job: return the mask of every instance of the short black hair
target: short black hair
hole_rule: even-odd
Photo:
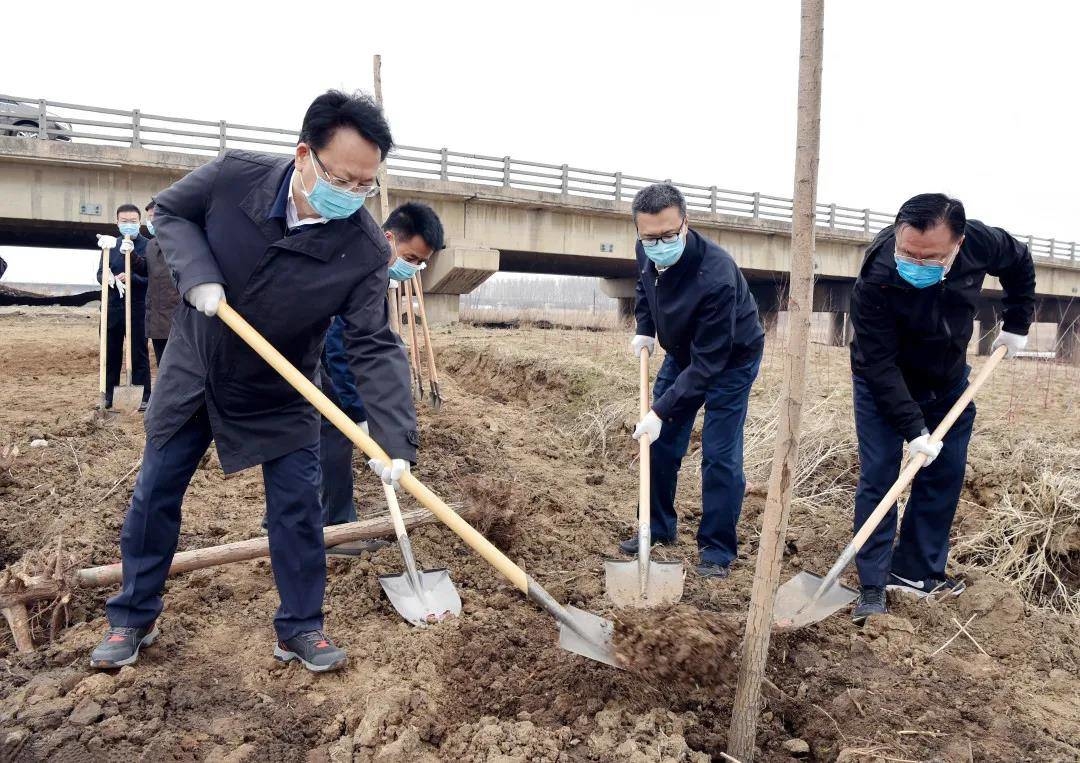
[[[383,225],[383,229],[394,233],[403,240],[408,240],[417,235],[436,253],[445,247],[444,236],[444,231],[440,218],[430,206],[417,202],[408,202],[399,206],[391,212]]]
[[[116,210],[117,219],[122,212],[134,212],[138,214],[141,221],[141,212],[137,206],[133,204],[129,203],[125,203],[118,206]]]
[[[157,207],[156,198],[151,198],[151,199],[145,208],[145,211],[150,211]]]
[[[964,234],[966,223],[966,213],[961,201],[941,193],[927,193],[914,196],[902,204],[896,216],[894,225],[897,229],[903,223],[923,232],[942,223],[947,225],[954,238],[958,238]]]
[[[336,90],[329,90],[313,101],[306,111],[298,140],[317,150],[324,148],[330,141],[338,128],[347,126],[356,130],[361,136],[375,144],[381,150],[381,157],[384,161],[393,146],[391,131],[380,106],[369,96],[360,92],[349,94]]]
[[[635,196],[632,203],[632,212],[635,223],[639,213],[658,214],[669,207],[676,206],[684,219],[687,215],[687,209],[685,199],[680,190],[670,183],[657,183],[641,189]]]

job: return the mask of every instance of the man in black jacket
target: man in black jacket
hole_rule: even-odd
[[[968,405],[940,444],[931,442],[929,432],[938,425],[968,384],[966,356],[985,275],[998,276],[1003,290],[1003,326],[992,346],[1006,346],[1008,358],[1025,348],[1034,305],[1035,272],[1029,249],[1005,231],[967,218],[962,203],[943,194],[920,194],[903,203],[893,225],[881,231],[869,247],[853,291],[851,309],[854,336],[851,346],[854,403],[860,458],[860,478],[856,494],[855,527],[857,531],[898,477],[905,440],[910,456],[923,452],[928,458],[912,485],[895,551],[897,515],[895,506],[856,556],[862,592],[852,615],[856,624],[885,611],[885,589],[890,588],[920,595],[959,595],[965,584],[945,575],[949,533],[963,483],[967,451],[976,411],[974,403]]]
[[[155,235],[154,218],[157,202],[152,198],[146,207],[146,225],[150,238],[145,251],[147,279],[145,314],[145,332],[153,347],[158,367],[160,367],[172,323],[172,318],[180,301],[180,296],[172,280],[172,276]]]
[[[107,602],[110,629],[91,657],[92,667],[115,668],[136,661],[139,647],[154,640],[164,584],[178,540],[184,491],[212,439],[226,474],[262,464],[271,562],[281,602],[274,620],[277,659],[298,659],[311,671],[335,670],[346,656],[323,631],[322,604],[326,574],[319,492],[319,413],[249,347],[214,317],[223,298],[310,380],[316,377],[323,339],[332,316],[342,316],[350,365],[368,409],[369,430],[393,460],[371,466],[388,485],[400,478],[415,460],[418,440],[407,358],[399,339],[390,329],[387,301],[389,245],[363,203],[378,191],[376,172],[392,146],[391,133],[380,108],[369,98],[330,91],[315,99],[305,115],[294,157],[232,151],[192,172],[156,197],[155,226],[159,243],[184,300],[177,312],[146,418],[147,446],[121,537],[123,580],[121,591]]]
[[[106,358],[106,408],[112,407],[114,389],[120,382],[126,335],[125,300],[131,299],[132,346],[131,359],[131,384],[143,386],[143,400],[139,410],[144,410],[151,393],[151,380],[144,319],[147,282],[145,252],[149,240],[141,235],[141,214],[137,206],[129,203],[118,206],[116,214],[118,228],[121,236],[117,237],[109,256],[110,275],[102,274],[102,258],[98,257],[97,281],[101,282],[104,275],[111,288],[109,295]],[[125,253],[131,251],[132,283],[126,283]]]
[[[670,184],[657,184],[641,189],[631,205],[639,239],[636,249],[638,276],[635,313],[638,326],[630,348],[639,356],[644,347],[652,354],[656,336],[667,354],[654,380],[652,408],[635,429],[634,438],[648,437],[651,444],[651,526],[653,543],[675,544],[677,518],[674,505],[678,474],[699,408],[706,408],[702,436],[702,518],[697,538],[700,559],[697,571],[702,577],[725,578],[738,552],[736,529],[744,495],[743,432],[751,386],[760,367],[764,338],[754,299],[736,263],[726,251],[689,228],[685,201],[680,191]],[[625,554],[638,553],[637,535],[618,545]]]

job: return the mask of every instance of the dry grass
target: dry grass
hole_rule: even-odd
[[[604,330],[626,329],[630,325],[628,321],[619,317],[616,311],[609,310],[596,312],[580,309],[545,309],[509,308],[483,309],[462,304],[460,311],[460,320],[465,323],[480,326],[496,325],[516,328],[523,327]]]
[[[1007,477],[997,502],[987,506],[977,528],[962,538],[956,548],[957,558],[1015,586],[1028,602],[1062,613],[1080,616],[1080,453],[1075,449],[1051,449],[1029,441],[1000,454],[990,463],[998,475]]]

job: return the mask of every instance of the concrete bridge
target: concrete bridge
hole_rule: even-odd
[[[630,217],[630,201],[638,189],[656,180],[511,159],[401,146],[390,158],[388,182],[391,205],[416,198],[432,205],[444,220],[449,244],[422,275],[433,320],[452,321],[457,317],[459,298],[499,270],[599,277],[625,313],[633,304],[635,230]],[[142,206],[151,196],[228,147],[285,152],[296,142],[296,132],[207,122],[194,122],[121,111],[40,102],[42,112],[71,126],[66,135],[57,129],[40,129],[39,140],[0,136],[0,245],[86,248],[96,232],[112,231],[115,206],[130,201]],[[677,183],[687,196],[692,226],[733,253],[748,278],[767,324],[784,308],[790,257],[791,200],[759,194]],[[823,204],[818,209],[815,310],[832,314],[832,339],[839,344],[847,339],[845,316],[864,248],[875,233],[891,221],[891,214]],[[1059,353],[1080,358],[1080,262],[1075,243],[1021,236],[1035,255],[1038,284],[1037,320],[1059,325]],[[1001,293],[995,278],[986,283],[978,318],[984,327],[995,322]],[[126,121],[105,123],[99,112],[122,116]]]

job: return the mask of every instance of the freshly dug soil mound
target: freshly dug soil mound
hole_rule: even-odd
[[[628,669],[668,683],[695,688],[725,684],[733,687],[737,671],[736,653],[740,637],[739,624],[729,619],[685,605],[679,605],[672,608],[653,610],[619,610],[615,622],[614,647],[619,662]]]

